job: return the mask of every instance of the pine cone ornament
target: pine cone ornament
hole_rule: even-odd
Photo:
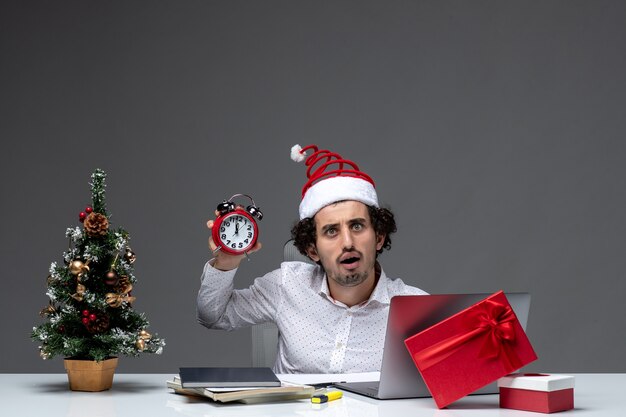
[[[126,294],[132,291],[133,286],[130,282],[129,278],[126,276],[121,276],[118,281],[116,285],[114,287],[117,292],[121,294]]]
[[[106,331],[109,327],[109,320],[108,316],[104,315],[99,315],[93,320],[88,320],[85,324],[85,326],[90,333],[100,333]]]
[[[102,214],[93,212],[88,215],[84,221],[84,228],[86,233],[91,237],[99,237],[107,235],[109,224],[108,219]]]

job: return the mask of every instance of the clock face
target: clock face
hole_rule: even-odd
[[[219,227],[215,231],[214,241],[227,252],[234,253],[242,253],[250,249],[256,243],[257,232],[256,223],[248,217],[247,213],[239,212],[235,211],[224,216],[219,224],[213,227]]]

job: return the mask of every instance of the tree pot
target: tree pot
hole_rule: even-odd
[[[74,391],[82,391],[95,392],[107,390],[111,388],[114,374],[118,361],[118,357],[114,357],[98,362],[91,360],[85,360],[68,358],[64,360],[64,364],[68,377],[70,389]]]

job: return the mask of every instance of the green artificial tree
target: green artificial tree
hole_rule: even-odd
[[[68,228],[66,234],[70,242],[70,248],[63,254],[64,264],[53,262],[50,267],[47,283],[49,303],[40,313],[47,321],[33,329],[32,338],[39,343],[40,355],[44,360],[59,355],[75,359],[101,361],[119,355],[138,356],[141,352],[161,354],[165,341],[147,332],[149,323],[144,314],[136,312],[131,305],[135,299],[131,292],[136,282],[132,267],[136,257],[128,244],[130,235],[121,228],[111,229],[105,202],[105,172],[97,168],[91,177],[92,205],[78,215],[83,227]]]

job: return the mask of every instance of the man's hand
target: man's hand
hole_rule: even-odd
[[[231,255],[222,251],[217,251],[217,246],[212,238],[212,229],[214,222],[213,218],[206,222],[209,232],[209,238],[208,242],[209,248],[214,255],[215,261],[213,267],[222,271],[226,271],[238,268],[239,264],[247,256],[243,255]],[[250,254],[260,250],[262,246],[259,241],[246,253]],[[215,215],[218,216],[219,212],[215,210]]]

